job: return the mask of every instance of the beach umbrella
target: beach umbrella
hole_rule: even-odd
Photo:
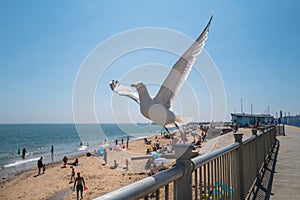
[[[165,164],[167,164],[169,162],[166,158],[158,158],[153,161],[158,165],[162,163]]]
[[[101,156],[103,156],[104,152],[105,149],[102,147],[98,150],[98,154]]]
[[[154,151],[152,153],[151,151],[151,156],[156,159],[161,157],[162,156],[158,153]]]
[[[114,147],[114,150],[117,151],[122,151],[122,148],[118,145]]]

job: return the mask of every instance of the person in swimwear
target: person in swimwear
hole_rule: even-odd
[[[77,176],[74,183],[73,190],[75,190],[75,186],[76,186],[77,196],[77,200],[79,199],[79,190],[80,192],[81,199],[83,199],[83,189],[85,186],[85,182],[83,177],[81,176],[80,175],[80,171],[79,173],[78,171]]]
[[[75,166],[78,166],[79,160],[78,162],[78,158],[76,158],[74,162],[68,164]]]
[[[43,157],[39,157],[41,158],[37,161],[38,170],[38,174],[36,175],[40,175],[41,173],[41,169],[43,169],[43,175],[45,172],[45,164],[43,164]]]
[[[68,161],[68,159],[65,155],[63,159],[64,164],[63,167],[65,168]]]

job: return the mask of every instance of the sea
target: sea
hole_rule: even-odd
[[[120,144],[123,138],[124,144],[129,137],[129,142],[138,139],[158,134],[162,131],[162,127],[151,123],[138,123],[134,124],[0,124],[0,176],[2,180],[4,180],[13,175],[37,166],[36,165],[37,161],[42,155],[44,163],[48,164],[56,162],[62,161],[63,157],[74,158],[77,156],[92,152],[104,146],[111,146],[115,144],[116,140]],[[26,150],[26,154],[25,159],[22,159],[22,150],[25,146]],[[51,148],[52,144],[54,148],[54,156],[51,156]]]

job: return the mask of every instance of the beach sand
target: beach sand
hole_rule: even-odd
[[[144,168],[147,159],[137,160],[131,160],[131,157],[145,155],[148,145],[144,144],[144,140],[137,140],[129,143],[129,150],[120,151],[108,150],[108,161],[107,165],[104,165],[103,157],[89,156],[91,157],[83,156],[79,157],[79,166],[75,167],[75,171],[81,173],[85,180],[88,190],[83,193],[84,199],[92,199],[99,196],[149,176]],[[1,183],[0,199],[23,199],[27,200],[38,199],[76,199],[76,192],[71,190],[73,184],[69,184],[71,173],[71,168],[62,168],[62,162],[58,163],[52,164],[46,166],[45,174],[34,177],[38,171],[37,169],[32,169],[17,175]],[[234,142],[233,132],[232,132],[210,140],[203,145],[203,148],[200,149],[200,153],[210,152]],[[170,139],[161,139],[161,135],[157,135],[158,139],[162,145],[166,145],[170,143]],[[250,136],[252,132],[248,129],[240,129],[240,131],[244,132],[244,138]],[[119,167],[116,169],[110,169],[109,166],[113,165],[113,160],[117,160]],[[124,170],[126,157],[129,162],[129,170]],[[155,136],[153,136],[148,139],[155,141]],[[169,162],[169,166],[174,163]]]

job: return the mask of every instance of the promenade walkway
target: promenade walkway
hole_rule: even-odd
[[[300,128],[297,128],[289,126],[285,126],[286,128],[286,136],[280,136],[276,138],[280,141],[280,146],[276,164],[274,178],[273,177],[272,193],[270,197],[271,200],[281,200],[285,199],[292,200],[296,200],[300,199]]]

